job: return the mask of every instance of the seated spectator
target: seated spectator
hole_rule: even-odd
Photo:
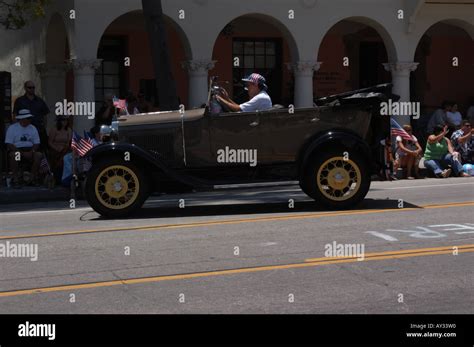
[[[391,140],[390,135],[384,139],[380,140],[381,150],[382,151],[380,161],[382,165],[379,175],[382,180],[387,180],[391,181],[393,180],[397,180],[393,173],[395,169],[394,164],[394,160],[393,160]]]
[[[25,94],[17,98],[14,103],[13,113],[15,116],[19,114],[19,110],[29,110],[33,117],[31,124],[37,128],[40,138],[41,143],[40,146],[42,150],[47,149],[47,134],[46,130],[47,120],[47,116],[50,112],[49,108],[43,99],[36,94],[36,89],[34,81],[25,81],[24,86]]]
[[[150,104],[146,101],[144,92],[142,91],[140,91],[137,96],[138,97],[138,101],[137,108],[138,109],[140,113],[147,113],[151,112],[151,108]]]
[[[90,132],[91,136],[94,147],[99,145],[103,143],[102,142],[100,131],[100,127],[98,126],[96,126],[92,128],[91,127]]]
[[[418,165],[422,155],[422,149],[416,137],[412,133],[412,127],[409,125],[404,125],[403,128],[412,138],[413,140],[411,141],[404,139],[400,136],[396,136],[396,144],[397,142],[396,150],[395,171],[399,168],[406,168],[406,178],[409,179],[419,178]],[[414,178],[412,174],[414,170]]]
[[[72,129],[69,127],[68,116],[58,116],[56,120],[56,127],[52,128],[49,133],[49,138],[48,142],[49,146],[49,151],[50,165],[52,172],[53,172],[57,182],[61,182],[60,181],[62,175],[63,163],[63,158],[69,151],[72,138]]]
[[[449,128],[453,131],[458,130],[461,126],[462,120],[462,116],[460,112],[458,110],[458,105],[454,104],[452,107],[451,111],[446,112],[447,124]]]
[[[451,139],[454,149],[461,154],[462,163],[474,164],[474,130],[469,121],[466,120],[462,122],[462,128],[456,131],[452,134]]]
[[[427,127],[427,133],[429,134],[433,134],[434,127],[437,125],[441,125],[443,126],[447,124],[447,112],[451,111],[453,106],[453,102],[448,101],[444,101],[441,106],[441,108],[439,108],[434,112],[429,121]]]
[[[470,176],[463,171],[463,167],[459,159],[459,153],[454,151],[453,147],[450,141],[446,136],[448,132],[448,126],[446,125],[442,126],[441,124],[434,127],[433,134],[429,135],[424,155],[425,161],[425,166],[434,173],[437,178],[448,178],[453,170],[456,176],[466,177]]]
[[[99,126],[104,125],[111,125],[114,116],[116,112],[115,108],[113,104],[113,98],[111,95],[107,95],[105,101],[103,105],[96,114],[95,117],[95,125]]]
[[[40,145],[40,139],[38,131],[35,126],[31,124],[33,116],[29,110],[23,109],[18,112],[16,118],[17,122],[11,125],[7,130],[5,141],[7,145],[8,156],[11,170],[13,174],[12,181],[12,186],[17,189],[20,185],[19,180],[19,164],[25,161],[29,164],[31,164],[32,184],[35,186],[40,186],[38,179],[39,167],[42,159],[42,155],[39,151]]]

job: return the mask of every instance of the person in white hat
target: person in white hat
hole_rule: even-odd
[[[246,89],[248,92],[250,100],[247,102],[240,105],[231,100],[229,96],[225,90],[223,90],[222,95],[217,96],[219,102],[225,105],[230,110],[234,112],[249,112],[264,111],[272,108],[272,101],[270,97],[267,92],[268,87],[267,87],[265,78],[257,73],[252,73],[249,77],[242,79],[246,84]]]
[[[7,148],[10,166],[10,168],[13,174],[13,186],[18,188],[19,184],[18,172],[19,170],[19,163],[24,160],[32,164],[32,181],[34,185],[38,185],[38,176],[39,166],[43,155],[38,151],[40,146],[40,139],[38,131],[31,123],[33,116],[29,110],[23,109],[17,113],[16,118],[17,122],[11,125],[7,130],[5,141]]]

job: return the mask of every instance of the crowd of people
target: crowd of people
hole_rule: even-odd
[[[56,184],[61,184],[66,160],[70,159],[72,150],[73,130],[71,126],[71,119],[65,115],[57,115],[55,126],[48,131],[46,129],[46,118],[50,111],[47,105],[42,98],[36,95],[34,82],[28,80],[24,85],[25,94],[15,100],[13,112],[16,122],[9,126],[5,135],[5,148],[7,152],[8,164],[7,185],[16,188],[26,185],[39,187],[44,183],[43,178],[49,173],[52,177]],[[91,144],[96,145],[100,143],[100,125],[110,125],[116,112],[124,114],[134,114],[150,112],[151,107],[145,99],[144,93],[140,91],[136,97],[130,91],[126,99],[126,110],[116,111],[112,96],[107,96],[103,106],[95,115],[95,125],[89,132]],[[23,171],[29,175],[22,175]]]
[[[425,141],[420,142],[414,134],[411,125],[403,125],[404,136],[395,136],[395,156],[384,155],[392,170],[389,179],[410,179],[421,178],[420,168],[426,168],[428,174],[442,179],[453,175],[464,177],[474,175],[474,153],[474,99],[472,101],[465,118],[461,115],[455,102],[446,101],[431,116],[426,128]],[[47,134],[46,125],[46,117],[50,111],[43,99],[36,95],[34,82],[28,81],[24,83],[25,94],[15,101],[13,112],[17,121],[7,129],[5,139],[10,175],[10,185],[17,188],[26,183],[35,186],[41,186],[40,170],[46,157],[47,159],[48,172],[54,175],[56,182],[60,183],[62,178],[65,158],[69,158],[74,135],[71,126],[71,119],[63,115],[57,116],[55,125]],[[125,100],[124,107],[119,107],[120,111],[117,111],[116,99],[111,95],[107,96],[103,105],[95,116],[95,125],[90,131],[90,139],[95,144],[100,144],[100,125],[110,125],[114,117],[123,114],[130,115],[150,112],[152,108],[145,98],[144,93],[140,91],[137,96],[130,92]],[[29,165],[30,180],[21,179],[20,170],[24,164]],[[390,149],[392,140],[388,137],[385,148]]]
[[[467,112],[467,116],[463,118],[456,103],[448,101],[443,102],[441,107],[432,114],[426,127],[426,144],[421,144],[414,135],[410,125],[404,125],[403,129],[409,136],[408,138],[396,137],[395,154],[393,161],[393,172],[392,179],[406,178],[411,179],[420,178],[420,166],[426,168],[427,174],[439,178],[446,178],[452,176],[466,177],[474,175],[472,166],[474,162],[474,99]]]

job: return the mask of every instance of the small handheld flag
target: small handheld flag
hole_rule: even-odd
[[[404,139],[409,141],[413,141],[413,140],[412,136],[407,133],[392,117],[390,121],[391,123],[391,135],[394,136],[401,136],[403,140]]]
[[[114,96],[113,99],[113,103],[114,107],[122,110],[125,109],[127,109],[127,104],[126,100],[122,99],[118,99],[118,98]]]
[[[51,170],[46,156],[44,154],[43,157],[40,163],[40,167],[39,170],[41,174],[46,174],[51,173]]]
[[[91,139],[86,140],[88,139],[81,138],[75,131],[72,138],[71,147],[74,151],[76,153],[81,157],[85,156],[89,150],[91,150],[94,146],[91,140]]]

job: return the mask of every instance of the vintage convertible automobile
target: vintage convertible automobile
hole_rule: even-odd
[[[215,96],[221,88],[216,78],[211,78],[208,101],[203,108],[183,111],[151,113],[120,117],[109,126],[103,126],[101,130],[105,142],[91,150],[88,155],[92,160],[92,167],[86,176],[85,189],[86,199],[93,209],[103,216],[114,218],[126,216],[140,208],[152,192],[160,192],[213,189],[218,185],[297,180],[305,193],[326,207],[332,209],[351,208],[363,200],[369,189],[372,174],[381,167],[377,157],[378,143],[389,134],[389,117],[379,115],[380,102],[398,97],[390,93],[391,85],[386,84],[315,100],[314,108],[295,109],[278,106],[263,112],[227,112],[218,104]]]

